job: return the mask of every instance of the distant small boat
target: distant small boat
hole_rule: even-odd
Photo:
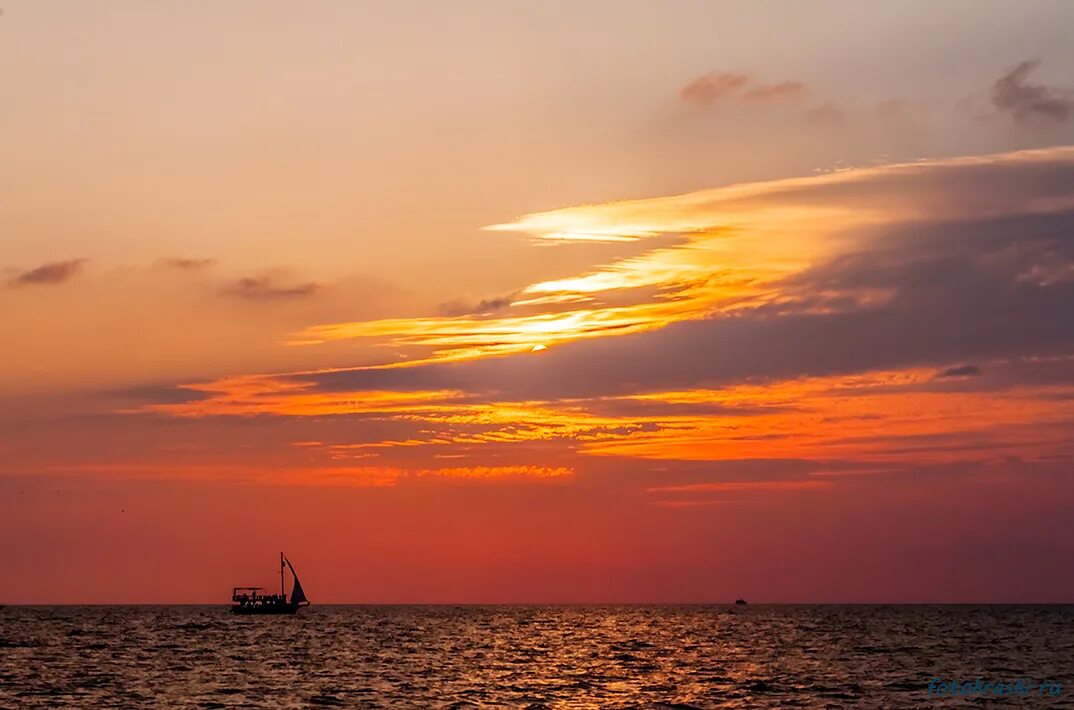
[[[738,598],[740,599],[736,599],[735,604],[737,606],[742,606],[747,604],[747,603],[744,599]]]
[[[310,604],[305,594],[294,568],[288,559],[280,552],[280,594],[258,594],[264,589],[260,587],[233,587],[231,613],[248,615],[255,614],[295,614],[299,608]],[[285,567],[289,569],[293,580],[291,595],[289,601],[285,592]]]

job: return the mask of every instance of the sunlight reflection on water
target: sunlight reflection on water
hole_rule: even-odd
[[[1026,677],[1062,682],[1064,693],[1057,699],[1034,699],[1034,706],[1066,706],[1074,692],[1074,607],[1042,606],[951,607],[937,606],[752,606],[736,611],[720,606],[426,606],[314,606],[293,617],[232,617],[222,607],[10,607],[0,611],[0,706],[310,707],[700,707],[704,708],[861,707],[933,707],[959,703],[927,696],[931,678]]]

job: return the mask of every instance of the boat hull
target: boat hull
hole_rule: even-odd
[[[300,607],[298,604],[285,604],[283,605],[235,605],[230,608],[231,613],[242,615],[292,615],[296,613]]]

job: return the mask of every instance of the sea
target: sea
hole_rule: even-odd
[[[726,606],[311,606],[292,616],[233,616],[222,606],[10,606],[0,610],[0,708],[250,708],[791,708],[1074,707],[1074,606]]]

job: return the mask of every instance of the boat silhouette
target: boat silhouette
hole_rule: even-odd
[[[308,606],[310,603],[306,596],[292,564],[281,551],[280,556],[280,594],[258,594],[264,589],[260,587],[233,587],[231,613],[248,615],[261,614],[294,614],[303,606]],[[290,599],[288,599],[285,590],[285,567],[289,570],[293,581]]]

